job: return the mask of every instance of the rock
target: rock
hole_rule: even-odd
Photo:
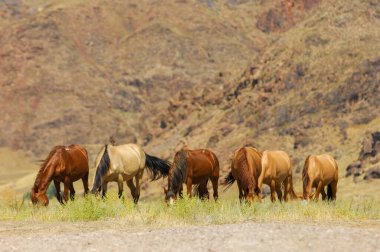
[[[362,169],[361,162],[359,161],[357,161],[347,166],[346,171],[346,177],[348,177],[352,175],[355,176],[360,176],[361,172],[362,174]]]
[[[369,169],[366,173],[365,178],[364,176],[364,180],[379,179],[380,179],[380,165],[373,167]]]

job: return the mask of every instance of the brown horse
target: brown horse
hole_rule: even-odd
[[[309,155],[306,159],[303,170],[302,174],[303,186],[303,197],[306,201],[310,199],[310,193],[312,187],[316,188],[314,198],[317,202],[320,192],[322,195],[322,200],[326,200],[326,194],[323,187],[327,186],[327,196],[328,200],[335,200],[336,198],[338,178],[338,166],[336,160],[329,155],[324,154],[322,155]]]
[[[258,179],[261,173],[262,168],[261,161],[262,154],[256,149],[252,147],[243,147],[235,151],[234,156],[231,163],[231,170],[228,175],[225,179],[224,184],[227,185],[227,190],[235,181],[237,181],[239,192],[239,198],[241,202],[243,198],[247,201],[252,201],[256,195],[257,199],[259,196]]]
[[[287,201],[288,199],[288,193],[290,193],[291,198],[299,198],[294,192],[293,188],[292,177],[292,169],[290,159],[287,153],[280,151],[264,151],[261,158],[262,166],[262,171],[259,177],[258,182],[258,188],[261,193],[262,183],[269,185],[271,190],[271,201],[274,202],[275,200],[275,193],[276,191],[279,200],[282,201],[283,197],[282,188],[284,191],[284,200]]]
[[[56,196],[59,202],[64,203],[60,193],[60,183],[64,182],[64,201],[68,201],[68,195],[70,189],[70,196],[73,200],[75,193],[73,182],[82,178],[85,194],[87,194],[89,189],[88,186],[88,179],[89,171],[87,151],[82,147],[78,145],[72,145],[68,146],[55,146],[50,152],[48,156],[43,163],[38,173],[33,187],[30,194],[33,204],[40,203],[43,205],[47,206],[49,202],[46,192],[51,181],[54,180],[54,184],[56,189]]]
[[[200,150],[180,150],[175,154],[174,161],[169,171],[168,182],[168,189],[165,189],[166,201],[170,201],[171,205],[178,195],[182,198],[183,184],[184,182],[187,186],[187,194],[192,198],[192,184],[198,185],[195,189],[196,194],[201,198],[209,198],[207,186],[208,181],[211,180],[213,188],[213,197],[216,201],[218,197],[219,162],[214,153],[206,149],[202,149]]]

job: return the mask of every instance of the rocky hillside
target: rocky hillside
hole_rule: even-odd
[[[0,146],[23,151],[32,159],[42,159],[52,146],[59,144],[80,143],[88,146],[92,154],[113,135],[117,143],[136,142],[153,154],[171,159],[175,151],[186,145],[192,148],[209,148],[217,152],[225,171],[233,150],[249,142],[262,149],[283,149],[290,153],[294,161],[295,170],[299,172],[306,154],[328,152],[338,159],[342,170],[359,155],[362,140],[368,131],[379,130],[380,57],[380,2],[376,0],[287,0],[169,1],[165,2],[146,0],[111,1],[89,0],[78,1],[0,0],[0,103],[2,114],[0,125]]]

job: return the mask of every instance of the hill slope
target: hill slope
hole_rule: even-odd
[[[153,154],[168,158],[173,157],[174,151],[186,145],[192,148],[211,148],[217,153],[225,171],[232,151],[250,141],[261,149],[284,149],[292,155],[295,171],[299,172],[306,154],[328,152],[338,159],[342,173],[346,165],[358,157],[362,140],[367,131],[379,130],[380,53],[380,4],[375,0],[360,1],[304,0],[270,1],[179,1],[164,4],[154,1],[114,1],[110,4],[99,1],[33,1],[3,1],[0,6],[1,29],[0,44],[0,104],[3,114],[0,124],[0,145],[25,151],[31,159],[42,159],[53,145],[74,143],[89,144],[92,159],[97,152],[98,144],[104,144],[112,134],[118,143],[137,142]]]

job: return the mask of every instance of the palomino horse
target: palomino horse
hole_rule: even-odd
[[[30,194],[33,204],[40,203],[46,206],[49,202],[46,192],[51,180],[54,180],[54,184],[56,189],[56,196],[59,202],[64,203],[60,193],[60,183],[64,182],[64,199],[67,203],[69,190],[70,190],[70,196],[73,200],[75,193],[73,182],[82,179],[85,193],[86,195],[88,191],[88,177],[89,171],[87,151],[82,147],[78,145],[71,145],[69,146],[55,146],[50,152],[48,156],[43,163],[38,173],[33,187]]]
[[[162,176],[167,176],[169,172],[170,164],[166,161],[160,159],[156,157],[146,154],[141,147],[135,144],[126,144],[117,146],[109,145],[105,145],[100,151],[97,157],[95,164],[97,168],[91,193],[96,193],[102,189],[103,198],[107,191],[107,184],[112,181],[117,182],[119,191],[118,194],[120,199],[123,192],[123,181],[126,181],[127,185],[130,189],[133,198],[135,203],[139,201],[140,193],[141,181],[145,167],[152,173],[152,180],[158,179]],[[133,178],[135,178],[136,185],[133,184]]]
[[[284,200],[287,201],[288,199],[288,193],[290,193],[291,198],[298,198],[298,196],[294,193],[292,179],[292,169],[290,159],[287,153],[280,151],[264,151],[262,154],[262,171],[259,177],[258,182],[258,188],[261,193],[262,185],[263,183],[269,185],[271,190],[271,201],[274,202],[275,200],[275,193],[276,191],[279,200],[282,201],[283,198],[282,187],[284,191]]]
[[[216,201],[218,197],[219,162],[214,153],[206,149],[202,149],[200,150],[180,150],[175,154],[174,161],[170,169],[168,179],[168,189],[165,189],[166,201],[169,201],[171,205],[176,198],[178,193],[181,198],[182,197],[183,185],[184,182],[187,186],[187,194],[192,198],[192,185],[196,184],[195,192],[201,198],[209,198],[207,186],[208,181],[211,180],[213,188],[213,197]]]
[[[243,198],[247,201],[252,201],[256,195],[259,199],[258,179],[261,173],[262,168],[261,165],[261,160],[262,154],[256,149],[252,147],[243,147],[235,151],[234,156],[231,163],[231,170],[228,175],[225,179],[224,184],[227,185],[227,189],[233,184],[236,179],[239,191],[239,198],[241,202]]]
[[[336,160],[329,155],[324,154],[322,155],[309,155],[306,159],[303,170],[302,174],[303,186],[303,197],[305,200],[309,200],[312,187],[316,188],[314,199],[318,200],[320,192],[322,195],[322,200],[326,200],[326,194],[324,188],[327,184],[327,194],[328,200],[335,200],[336,198],[337,187],[338,179],[338,166]]]

